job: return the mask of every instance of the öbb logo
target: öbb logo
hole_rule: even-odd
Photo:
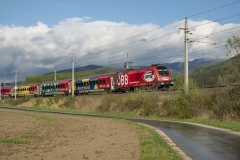
[[[155,75],[153,71],[146,71],[143,75],[143,80],[146,82],[151,82],[155,79]]]

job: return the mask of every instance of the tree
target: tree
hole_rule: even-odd
[[[225,46],[227,50],[226,58],[229,60],[229,68],[231,68],[229,75],[230,81],[230,82],[235,83],[239,83],[240,75],[240,36],[239,34],[235,34],[226,41],[226,45]]]
[[[240,35],[238,34],[233,35],[232,37],[228,38],[227,42],[226,40],[226,44],[225,46],[227,50],[226,58],[229,59],[230,59],[239,55],[240,55]]]

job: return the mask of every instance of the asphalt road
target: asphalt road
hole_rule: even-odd
[[[132,121],[149,125],[162,131],[169,137],[171,138],[173,142],[179,146],[188,156],[195,160],[240,160],[240,135],[232,133],[227,131],[196,125],[186,123],[172,122],[167,121],[149,120],[136,120],[132,120]]]

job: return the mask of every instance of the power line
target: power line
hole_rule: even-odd
[[[234,15],[220,19],[210,22],[198,25],[189,27],[187,28],[191,29],[189,28],[194,28],[200,26],[212,23],[221,21],[222,20],[228,19],[236,16],[239,16],[240,14],[236,14]]]
[[[205,11],[189,16],[187,16],[188,18],[200,15],[206,13],[216,10],[220,9],[221,8],[222,8],[232,5],[236,3],[239,3],[240,1],[239,0],[222,6],[220,6],[216,8],[215,8]]]

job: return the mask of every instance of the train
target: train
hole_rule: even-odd
[[[49,82],[45,82],[33,84],[24,84],[16,86],[11,86],[0,88],[1,90],[0,97],[14,97],[16,92],[16,97],[29,96],[46,96],[50,95],[52,96],[60,94],[65,95],[72,94],[73,91],[75,95],[87,94],[97,92],[112,92],[114,93],[134,91],[137,88],[141,88],[149,90],[155,89],[160,90],[169,89],[170,86],[173,86],[174,83],[171,77],[170,71],[167,67],[157,64],[153,64],[150,66],[145,68],[135,69],[127,69],[124,71],[106,74],[101,75],[78,78],[73,81],[69,79]]]

